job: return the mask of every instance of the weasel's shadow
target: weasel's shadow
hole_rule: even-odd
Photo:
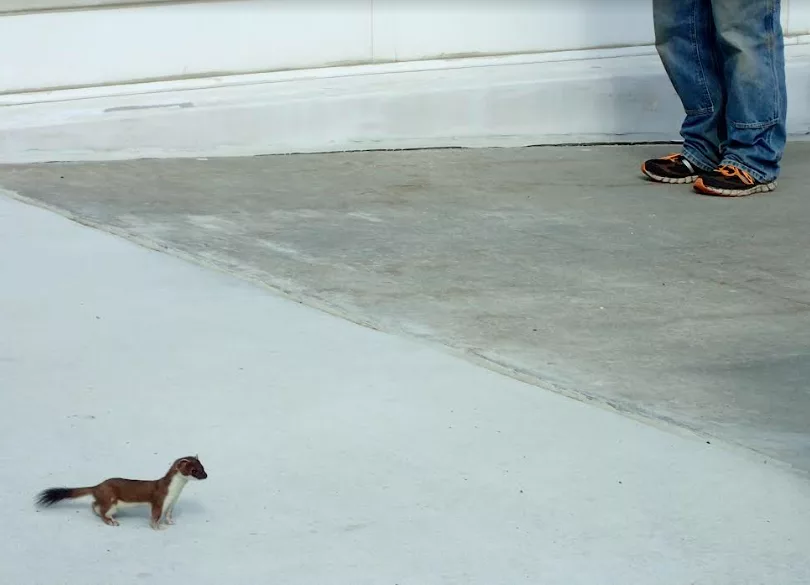
[[[50,508],[37,508],[37,513],[57,513],[61,510],[63,512],[72,510],[76,513],[86,511],[87,513],[95,515],[90,502],[74,502],[65,502]],[[178,519],[184,516],[194,516],[202,514],[206,509],[197,502],[193,500],[185,500],[177,503],[174,510],[173,516]],[[118,509],[115,515],[116,518],[145,517],[149,517],[150,508],[147,504],[137,506]]]
[[[201,505],[195,500],[185,500],[177,503],[173,512],[173,516],[177,518],[181,518],[185,516],[197,516],[203,514],[205,511],[205,507]]]

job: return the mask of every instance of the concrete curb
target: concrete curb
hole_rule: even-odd
[[[500,147],[576,143],[628,143],[678,140],[677,129],[683,112],[652,47],[625,49],[358,66],[67,90],[0,97],[0,161],[11,163],[179,157],[234,156],[360,150],[454,147]],[[793,37],[788,48],[790,107],[789,130],[793,140],[810,136],[810,105],[805,98],[810,71],[810,46]]]

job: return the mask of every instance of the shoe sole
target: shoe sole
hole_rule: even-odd
[[[699,177],[699,175],[694,175],[683,177],[666,177],[657,175],[648,171],[645,164],[642,163],[641,170],[644,175],[650,179],[656,182],[668,184],[690,184],[695,182]]]
[[[694,189],[700,194],[719,197],[739,197],[772,192],[776,189],[777,185],[776,181],[769,183],[756,185],[744,190],[734,189],[724,189],[709,187],[701,180],[695,182]]]

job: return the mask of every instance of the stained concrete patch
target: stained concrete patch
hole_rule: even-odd
[[[643,157],[664,152],[660,147],[551,148],[358,153],[247,158],[42,165],[0,168],[0,185],[89,222],[267,283],[358,322],[443,343],[544,386],[610,404],[624,411],[674,423],[731,441],[810,471],[810,231],[807,226],[810,204],[801,175],[810,145],[792,144],[778,192],[736,201],[695,196],[687,187],[650,185],[635,171]]]

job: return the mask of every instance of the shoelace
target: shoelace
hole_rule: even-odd
[[[680,163],[687,168],[690,172],[694,173],[695,170],[692,164],[680,153],[675,153],[662,157],[663,160]]]
[[[737,178],[746,185],[752,185],[756,182],[751,175],[747,172],[734,166],[728,165],[723,165],[717,168],[718,173],[728,178]]]

